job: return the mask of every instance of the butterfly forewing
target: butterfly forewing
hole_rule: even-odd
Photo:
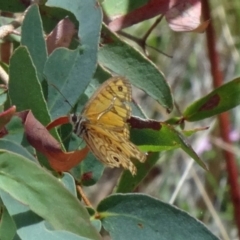
[[[126,79],[118,77],[113,77],[107,81],[103,83],[103,84],[90,99],[88,103],[81,114],[86,118],[92,123],[102,124],[106,127],[112,128],[119,127],[125,128],[125,124],[126,120],[130,117],[131,113],[131,109],[128,103],[131,99],[131,85]]]

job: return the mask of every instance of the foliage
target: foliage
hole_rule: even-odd
[[[146,163],[136,163],[138,174],[134,177],[125,170],[119,178],[115,190],[108,196],[97,203],[97,207],[88,209],[80,202],[75,187],[79,185],[88,186],[96,184],[102,175],[104,168],[90,152],[81,163],[83,156],[67,153],[82,145],[67,125],[51,131],[51,136],[44,127],[55,119],[67,114],[74,109],[80,112],[88,98],[112,73],[124,76],[135,86],[143,90],[169,112],[173,110],[173,97],[169,86],[163,74],[153,62],[117,35],[110,26],[103,24],[102,7],[111,15],[117,14],[112,1],[103,1],[102,6],[96,0],[66,1],[49,0],[38,5],[34,4],[28,7],[21,28],[21,40],[8,36],[16,45],[7,68],[9,76],[8,93],[1,93],[4,97],[2,103],[4,112],[0,118],[1,128],[8,131],[0,141],[0,186],[1,206],[0,239],[101,239],[100,231],[102,227],[115,239],[218,239],[205,225],[179,208],[144,194],[131,193],[149,173],[159,159],[159,152],[181,148],[203,168],[207,169],[206,165],[188,143],[182,130],[185,123],[202,120],[229,110],[239,105],[238,90],[239,79],[236,78],[188,105],[180,116],[173,116],[163,122],[158,122],[158,130],[152,121],[136,120],[140,127],[132,124],[131,139],[141,150],[149,153]],[[61,29],[59,22],[64,19],[71,22],[74,26],[68,47],[64,46],[64,41],[51,46],[50,39],[55,28]],[[0,3],[0,10],[14,13],[26,11],[26,6],[17,0]],[[123,8],[125,1],[121,1],[120,12],[125,14],[143,6],[148,1],[141,1],[137,4],[129,5],[128,9]],[[134,114],[140,118],[144,115],[135,103]],[[9,106],[16,105],[18,113],[13,117],[15,110]],[[71,167],[65,165],[64,161],[73,161]],[[191,134],[197,133],[198,129],[192,129]],[[65,169],[65,173],[59,173],[60,169]],[[29,114],[30,109],[35,118]],[[63,26],[63,37],[66,30]],[[72,25],[67,25],[69,30]]]

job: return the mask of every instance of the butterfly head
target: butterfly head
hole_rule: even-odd
[[[82,135],[86,129],[85,130],[85,126],[84,123],[88,120],[81,115],[77,115],[74,113],[75,114],[70,114],[69,119],[70,122],[73,126],[73,131],[76,135],[81,136],[82,136]]]

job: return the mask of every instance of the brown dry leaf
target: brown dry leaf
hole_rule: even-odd
[[[111,31],[118,31],[125,28],[154,17],[161,14],[165,15],[166,19],[169,24],[169,27],[174,31],[180,32],[187,31],[191,31],[195,32],[200,33],[204,32],[208,25],[210,21],[201,22],[201,9],[202,7],[201,0],[151,0],[143,6],[130,12],[125,15],[117,16],[108,16],[107,24]]]
[[[7,134],[7,130],[6,130],[5,126],[11,119],[14,115],[16,111],[16,106],[13,106],[1,113],[0,114],[0,137],[2,137]]]
[[[68,116],[62,116],[64,117],[60,117],[56,119],[47,125],[46,128],[48,130],[50,130],[55,127],[65,124],[69,123],[69,119]]]
[[[166,0],[151,0],[143,6],[139,8],[132,11],[125,15],[115,17],[113,16],[107,16],[112,20],[108,22],[108,27],[109,27],[111,31],[118,31],[122,29],[133,25],[143,21],[154,17],[161,14],[165,14],[165,12],[169,9],[169,5],[173,4],[177,0],[170,0],[172,1]]]
[[[142,129],[152,129],[158,131],[162,128],[161,122],[155,120],[149,119],[145,120],[147,119],[142,119],[138,117],[134,116],[130,116],[132,117],[126,121],[131,125],[131,128]]]
[[[196,32],[200,33],[204,32],[207,27],[209,23],[209,21],[201,22],[201,11],[202,5],[200,0],[186,0],[182,1],[177,1],[179,2],[167,11],[165,16],[170,28],[174,31],[179,32],[187,31],[190,32]]]
[[[191,31],[195,32],[200,33],[204,32],[208,25],[210,21],[201,22],[201,11],[202,5],[200,0],[151,0],[143,6],[128,13],[129,14],[118,16],[108,16],[107,24],[111,31],[118,31],[122,29],[133,25],[161,14],[165,15],[166,19],[169,24],[169,27],[174,31],[180,32],[185,31]]]
[[[208,26],[210,22],[210,20],[207,20],[201,23],[200,24],[197,28],[192,31],[194,32],[201,33],[205,32],[205,31]]]
[[[51,54],[54,49],[60,47],[69,47],[73,37],[76,33],[75,27],[73,23],[67,18],[66,18],[62,20],[61,20],[53,30],[47,37],[46,39],[48,54]]]
[[[36,150],[40,152],[47,157],[50,164],[52,168],[56,171],[60,172],[69,170],[75,166],[85,158],[89,150],[86,146],[84,149],[72,152],[66,152],[62,151],[60,143],[54,138],[52,136],[44,126],[35,118],[30,110],[20,112],[16,114],[22,119],[24,125],[26,137],[29,142]]]

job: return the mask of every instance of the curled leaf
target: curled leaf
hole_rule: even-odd
[[[181,32],[185,31],[196,32],[200,33],[204,32],[210,22],[208,21],[201,22],[201,11],[202,5],[200,0],[183,0],[185,1],[180,1],[166,12],[166,19],[169,24],[169,27],[174,31]]]
[[[50,164],[53,169],[57,171],[67,171],[71,169],[71,168],[75,166],[84,159],[89,151],[87,147],[83,149],[77,151],[71,152],[64,152],[61,147],[61,144],[54,138],[52,136],[44,126],[33,116],[32,111],[26,111],[20,112],[16,114],[22,119],[24,125],[26,137],[29,142],[32,146],[36,148],[36,150],[40,152],[47,157]]]
[[[60,47],[69,47],[70,44],[74,35],[78,31],[76,31],[73,23],[67,18],[61,20],[53,30],[47,37],[46,39],[48,54],[51,54],[54,49]]]
[[[67,116],[62,116],[64,117],[60,117],[56,119],[50,123],[46,126],[47,130],[51,130],[53,128],[64,124],[69,123],[69,120]]]
[[[15,113],[16,111],[16,106],[13,106],[1,113],[0,114],[0,137],[2,137],[7,134],[7,130],[5,129],[5,125],[8,123]]]

